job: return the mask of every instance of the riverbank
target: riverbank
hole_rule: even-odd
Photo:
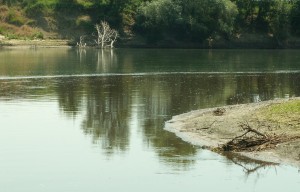
[[[10,39],[0,39],[0,48],[1,46],[10,47],[20,47],[24,48],[41,47],[49,47],[47,48],[56,47],[68,47],[72,46],[68,40],[56,39],[38,40],[40,39],[32,40],[28,40]]]
[[[175,116],[165,124],[165,129],[176,134],[177,136],[190,143],[204,147],[213,150],[217,149],[232,140],[244,134],[245,130],[241,129],[241,124],[246,124],[263,134],[268,135],[275,135],[293,138],[300,136],[300,125],[299,112],[288,112],[284,111],[280,112],[273,112],[276,108],[281,109],[281,106],[284,105],[296,102],[296,107],[298,107],[300,102],[300,98],[293,98],[291,99],[280,99],[255,103],[245,104],[198,110],[176,116]],[[248,151],[247,150],[235,152],[233,152],[256,160],[292,165],[299,167],[300,165],[300,139],[291,139],[266,148]]]
[[[155,48],[178,49],[300,49],[300,38],[291,38],[284,42],[279,43],[272,38],[268,36],[264,35],[252,34],[245,34],[238,38],[233,38],[230,40],[218,39],[220,40],[215,40],[210,45],[206,40],[202,43],[196,42],[185,42],[173,40],[162,40],[155,43],[149,43],[145,38],[140,36],[136,36],[132,38],[120,38],[116,43],[116,47],[121,48]],[[21,39],[10,39],[6,38],[0,34],[0,47],[25,47],[23,48],[32,47],[72,47],[76,46],[76,41],[72,40],[64,39],[36,39],[32,40],[28,39],[27,40]]]

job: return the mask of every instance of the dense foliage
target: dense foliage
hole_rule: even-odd
[[[236,7],[232,2],[225,0],[203,0],[199,1],[187,0],[156,0],[154,1],[142,3],[137,12],[137,26],[141,28],[143,33],[154,38],[165,36],[169,36],[181,39],[193,41],[202,41],[212,35],[220,34],[227,37],[232,33],[234,21],[237,11]]]
[[[127,37],[133,34],[143,37],[149,43],[154,43],[160,41],[173,41],[201,43],[209,38],[229,40],[242,34],[265,34],[271,37],[279,43],[283,42],[290,37],[300,36],[300,0],[0,0],[0,9],[7,12],[1,11],[0,15],[0,34],[12,28],[1,23],[2,22],[21,27],[28,26],[33,28],[38,27],[44,32],[55,32],[60,35],[60,38],[75,38],[82,34],[92,34],[95,30],[94,25],[101,20],[107,21],[112,27],[118,29],[122,37]]]

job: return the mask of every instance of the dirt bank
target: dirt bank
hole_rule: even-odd
[[[12,47],[31,48],[34,47],[50,47],[48,48],[55,47],[68,47],[70,46],[70,42],[67,40],[49,40],[51,39],[45,40],[25,40],[7,39],[0,39],[0,48],[1,46]]]
[[[245,104],[221,107],[222,108],[212,108],[193,111],[173,117],[170,121],[166,122],[165,129],[176,134],[177,136],[190,143],[214,150],[225,144],[235,138],[244,134],[245,130],[241,128],[241,124],[245,125],[246,124],[258,131],[268,136],[274,135],[292,138],[300,136],[300,119],[297,113],[289,113],[286,115],[282,114],[275,116],[270,115],[272,111],[268,111],[270,107],[277,106],[291,102],[298,102],[297,107],[299,104],[300,98],[293,98],[291,99],[280,99],[256,103]],[[277,163],[287,164],[295,166],[300,166],[300,139],[288,139],[273,146],[255,150],[243,150],[235,152],[253,159]]]

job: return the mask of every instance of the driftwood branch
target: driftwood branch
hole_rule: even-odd
[[[256,134],[265,138],[266,138],[268,137],[264,134],[260,132],[259,131],[252,128],[251,127],[248,122],[244,123],[239,126],[244,130],[248,132],[244,133],[246,134],[250,132],[252,132]]]
[[[277,144],[293,140],[298,139],[300,138],[300,136],[293,136],[293,137],[281,134],[282,135],[275,135],[277,134],[270,135],[262,133],[256,129],[252,128],[247,122],[245,123],[241,123],[240,127],[245,131],[244,133],[232,139],[215,150],[220,151],[236,151],[234,152],[243,151],[258,151],[272,148],[276,147]]]
[[[217,120],[213,121],[210,125],[206,127],[198,128],[195,130],[199,130],[210,129],[212,126]]]

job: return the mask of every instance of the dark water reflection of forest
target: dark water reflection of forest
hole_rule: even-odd
[[[17,106],[27,102],[43,107],[43,103],[50,103],[58,106],[59,116],[67,117],[67,120],[79,121],[78,129],[86,136],[91,138],[92,145],[96,147],[108,157],[129,154],[135,144],[141,142],[145,149],[153,151],[164,164],[188,170],[197,164],[200,149],[182,141],[172,134],[163,130],[164,122],[174,115],[202,108],[243,103],[256,102],[277,98],[300,96],[300,66],[298,56],[300,52],[294,51],[262,51],[254,50],[250,51],[192,50],[99,50],[65,49],[45,50],[4,50],[0,51],[0,107],[11,102],[17,111]],[[231,160],[236,164],[236,157],[227,158],[226,166]],[[16,121],[26,121],[20,116],[16,116]],[[63,124],[65,120],[56,123]],[[32,127],[23,127],[28,130]],[[47,109],[42,112],[47,114]],[[149,162],[154,161],[148,158]]]
[[[280,97],[295,96],[300,96],[300,74],[284,74],[265,73],[261,74],[221,74],[217,75],[213,74],[208,75],[204,74],[150,75],[125,76],[119,75],[115,76],[95,77],[73,77],[32,79],[22,80],[1,80],[0,84],[1,90],[0,95],[2,99],[29,99],[33,97],[36,101],[40,98],[47,97],[55,98],[59,105],[60,110],[70,117],[75,118],[78,112],[85,111],[85,118],[82,124],[82,129],[85,134],[91,135],[95,143],[100,139],[102,140],[101,145],[105,148],[109,147],[121,150],[126,150],[129,142],[130,132],[129,123],[134,112],[138,117],[139,123],[143,129],[144,137],[157,147],[163,147],[162,141],[167,142],[169,134],[165,133],[162,129],[164,122],[172,116],[195,109],[242,103],[256,102],[260,100],[266,100]],[[183,149],[182,151],[188,152],[189,150]]]

